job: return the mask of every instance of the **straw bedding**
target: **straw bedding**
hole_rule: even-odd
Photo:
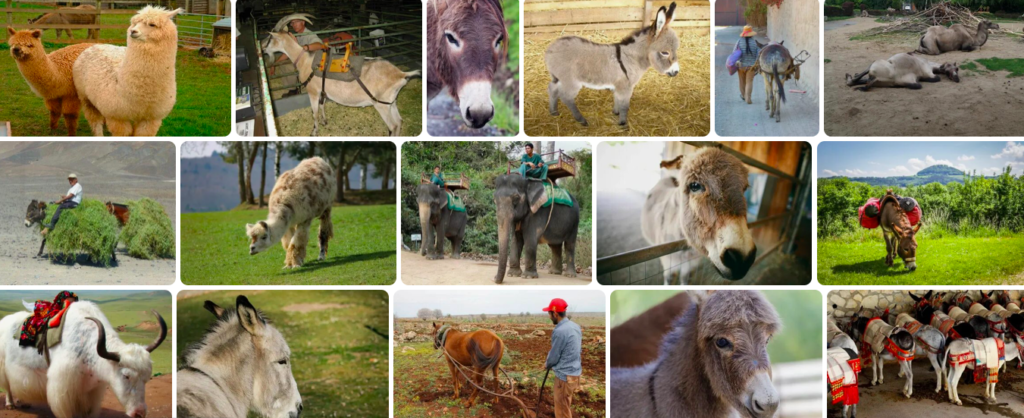
[[[371,106],[359,108],[343,106],[329,100],[326,104],[327,126],[320,126],[318,136],[340,137],[351,136],[388,136],[388,128],[375,108]],[[416,78],[409,81],[401,90],[396,101],[402,120],[401,136],[418,136],[422,130],[422,79]],[[310,108],[296,109],[276,119],[279,135],[286,136],[308,136],[313,130],[313,118]]]
[[[650,68],[635,89],[630,102],[627,129],[618,125],[618,117],[612,114],[613,96],[611,91],[583,89],[576,100],[577,106],[588,120],[590,127],[580,126],[560,101],[560,116],[549,115],[547,87],[550,80],[544,61],[544,51],[558,37],[531,35],[525,40],[524,119],[526,134],[530,136],[706,136],[710,128],[710,43],[708,34],[687,30],[678,31],[680,39],[679,61],[680,73],[675,77],[667,77]],[[616,43],[623,36],[613,36],[601,30],[561,34],[578,36],[600,43]]]

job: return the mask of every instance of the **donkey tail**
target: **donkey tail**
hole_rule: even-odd
[[[504,349],[503,343],[500,339],[496,340],[497,345],[497,352],[491,356],[487,356],[482,350],[476,340],[470,339],[468,347],[472,355],[472,362],[474,367],[485,371],[493,367],[496,368],[503,355]]]
[[[773,78],[776,83],[780,99],[782,103],[786,102],[785,92],[782,81],[779,75],[778,68],[778,62],[773,63]]]
[[[404,72],[404,77],[407,81],[408,80],[415,78],[420,78],[422,77],[421,70],[415,70],[408,72]]]

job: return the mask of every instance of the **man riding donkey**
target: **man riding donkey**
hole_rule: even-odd
[[[83,189],[79,182],[76,174],[72,173],[68,175],[68,181],[71,186],[66,195],[62,196],[59,200],[51,203],[59,205],[56,210],[49,224],[45,226],[42,232],[44,236],[54,228],[63,210],[68,209],[73,209],[81,205]]]
[[[754,77],[758,73],[757,62],[761,47],[753,37],[758,34],[749,25],[744,27],[739,39],[733,51],[729,56],[727,60],[727,66],[730,75],[739,72],[739,83],[741,98],[748,104],[752,104],[752,99],[751,95]]]
[[[573,396],[579,388],[580,376],[582,372],[581,356],[582,334],[580,326],[567,318],[566,313],[568,306],[567,302],[560,298],[554,298],[543,311],[548,312],[549,317],[555,326],[551,338],[552,347],[548,354],[545,367],[549,372],[554,369],[556,377],[554,384],[554,410],[556,418],[571,418],[571,404]]]

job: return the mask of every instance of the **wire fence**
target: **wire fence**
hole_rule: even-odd
[[[212,47],[214,39],[214,29],[213,24],[222,18],[215,15],[183,13],[177,16],[176,21],[178,32],[178,43],[179,47],[198,49],[204,47]]]

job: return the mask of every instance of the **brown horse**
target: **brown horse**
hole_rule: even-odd
[[[443,348],[448,365],[452,376],[454,388],[454,399],[459,399],[461,382],[459,367],[469,368],[468,377],[472,379],[475,385],[469,399],[470,406],[475,405],[475,399],[479,391],[477,387],[482,387],[484,374],[490,369],[494,379],[495,393],[499,385],[498,377],[499,365],[504,352],[504,343],[495,333],[489,330],[480,330],[469,332],[460,331],[448,325],[433,323],[434,330],[432,334],[435,349]],[[498,396],[493,400],[498,403]]]
[[[128,221],[130,213],[129,207],[123,204],[115,203],[109,201],[104,204],[108,212],[116,217],[122,227],[125,226]]]
[[[898,200],[890,188],[881,200],[880,223],[887,248],[886,265],[890,267],[894,265],[894,258],[898,254],[903,261],[906,269],[912,271],[916,270],[916,252],[917,244],[915,236],[922,224],[921,222],[912,227],[907,214],[902,210]]]
[[[497,0],[429,0],[427,8],[427,44],[429,57],[427,79],[428,103],[446,87],[450,96],[459,103],[460,114],[466,125],[475,129],[483,127],[494,116],[494,106],[491,100],[491,85],[494,74],[508,59],[508,36],[501,3]]]

